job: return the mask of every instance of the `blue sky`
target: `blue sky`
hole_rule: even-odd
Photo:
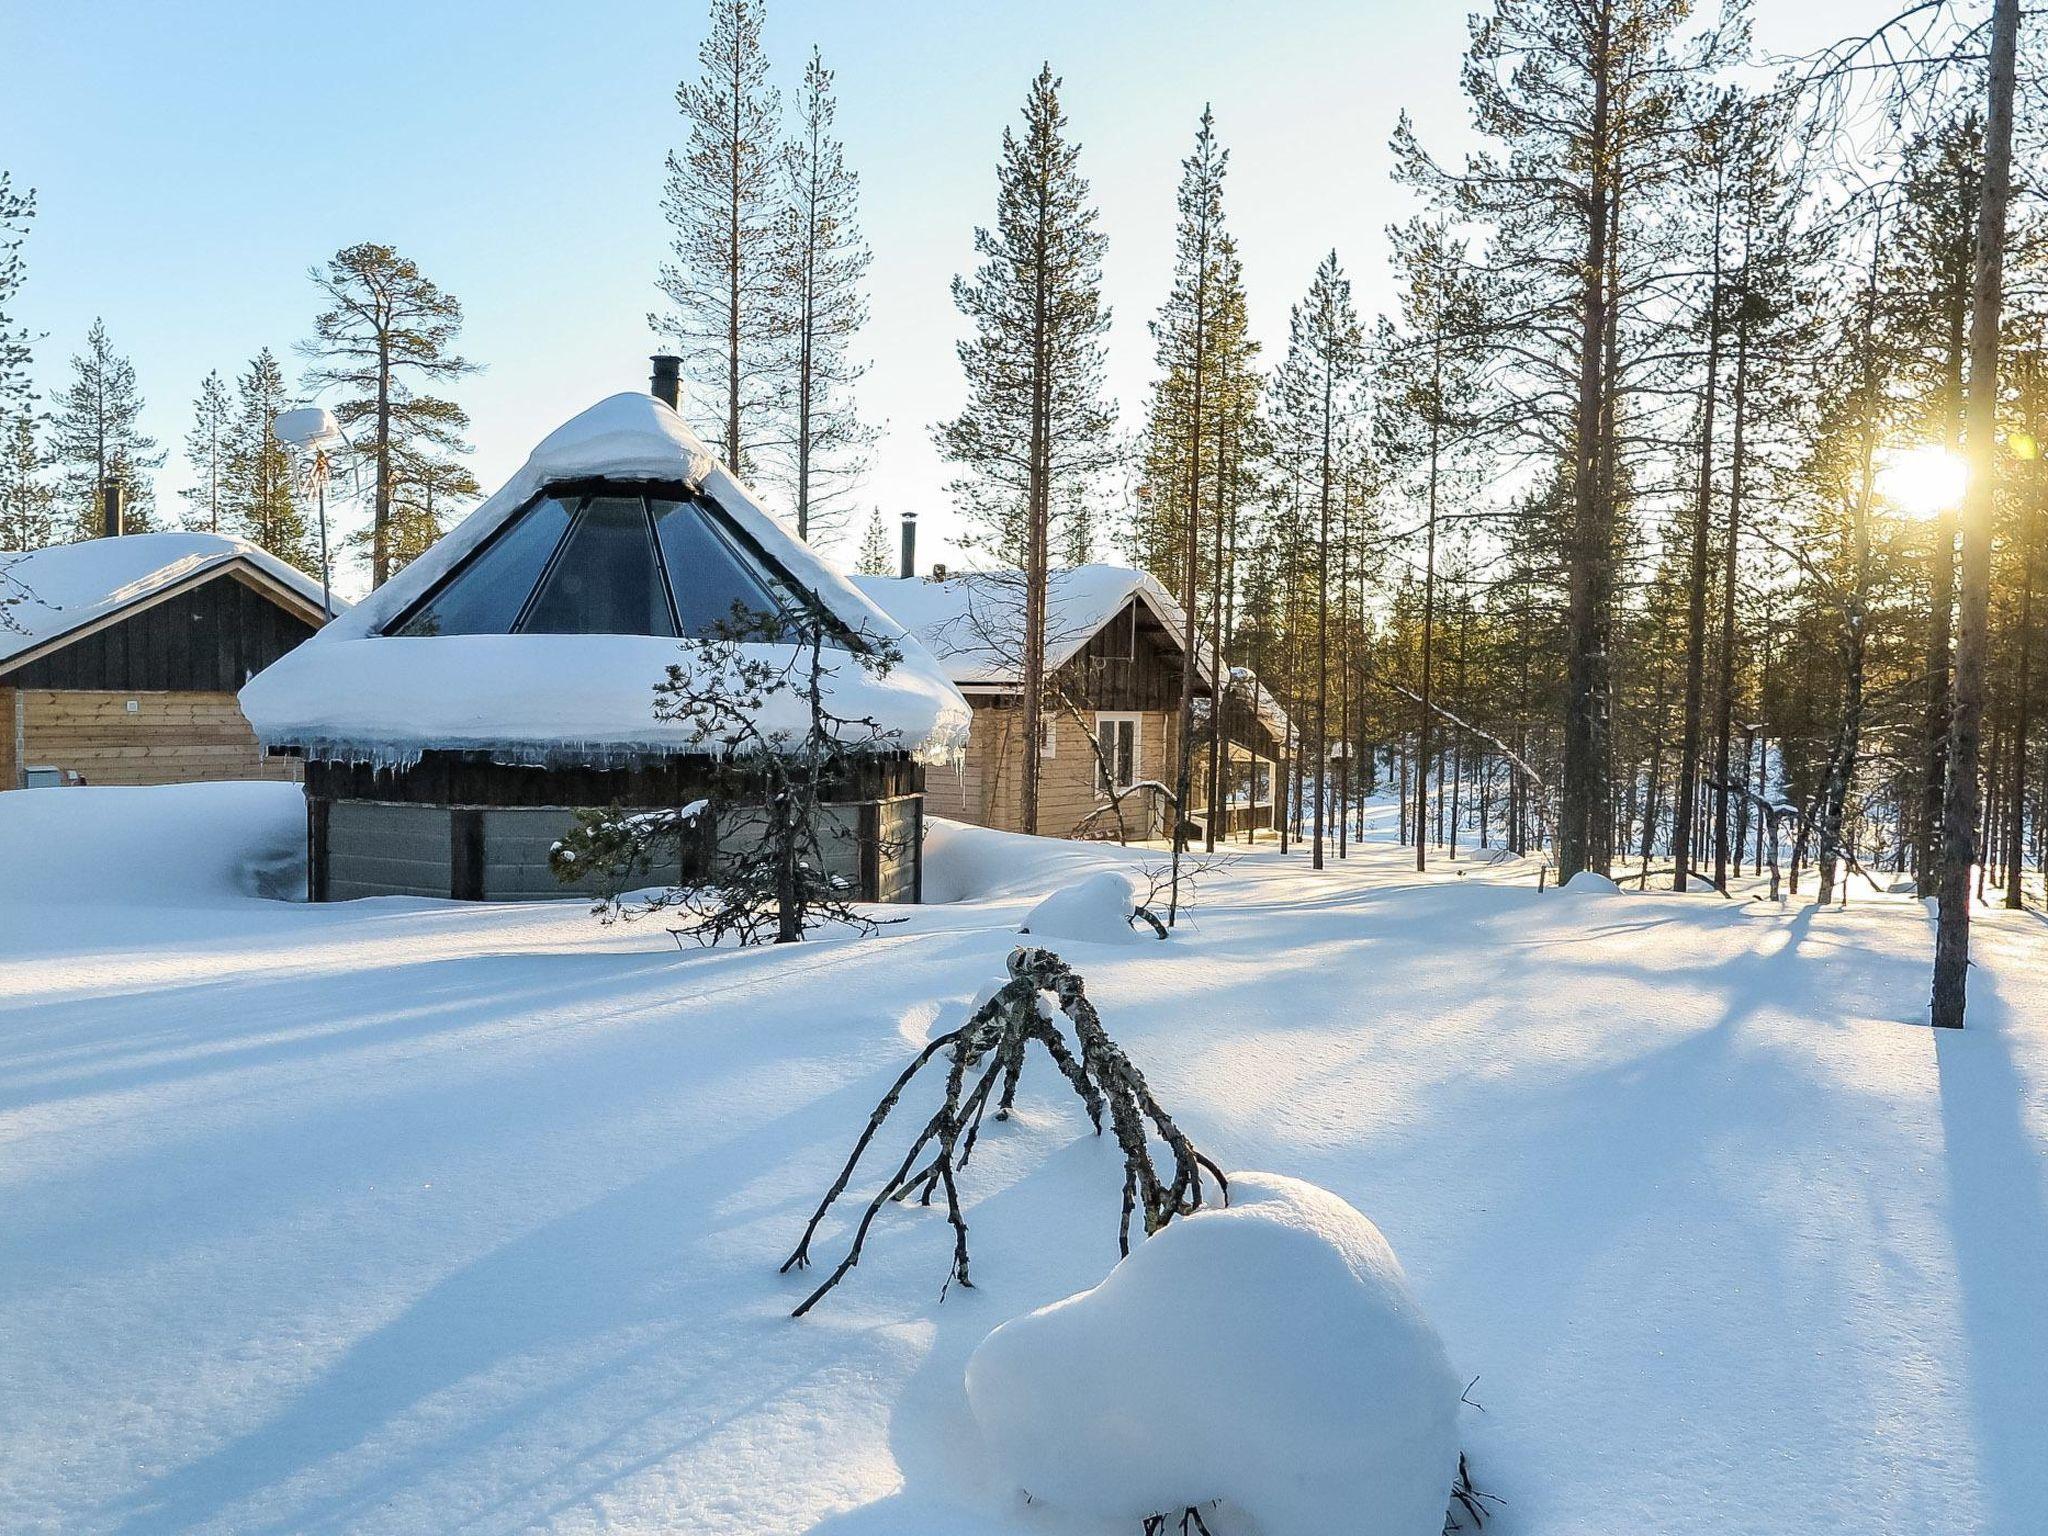
[[[665,243],[658,207],[663,154],[682,137],[671,93],[694,65],[706,8],[697,0],[362,1],[346,8],[247,0],[0,0],[0,50],[9,60],[10,90],[0,98],[0,164],[40,193],[22,316],[38,332],[37,378],[54,386],[96,314],[138,365],[151,431],[172,450],[158,491],[167,504],[186,473],[179,450],[197,383],[210,367],[229,374],[268,343],[294,377],[316,299],[306,267],[355,239],[394,243],[466,304],[465,352],[487,368],[459,391],[474,420],[477,474],[492,488],[550,427],[603,394],[644,383],[653,275]],[[1168,279],[1176,169],[1205,100],[1233,157],[1227,205],[1247,263],[1255,328],[1272,351],[1284,341],[1286,314],[1324,250],[1339,250],[1367,315],[1388,301],[1383,227],[1405,210],[1388,177],[1387,133],[1405,105],[1433,146],[1465,142],[1456,70],[1466,31],[1461,0],[1303,0],[1257,5],[1184,0],[869,3],[769,0],[768,45],[778,83],[790,87],[814,41],[838,73],[842,131],[863,182],[864,224],[875,253],[865,409],[886,427],[860,508],[917,509],[941,537],[953,526],[926,428],[960,401],[949,278],[970,263],[972,228],[992,215],[996,145],[1042,58],[1058,69],[1107,235],[1112,389],[1134,422],[1151,368],[1146,323]],[[1855,0],[1765,0],[1759,32],[1774,47],[1806,47],[1875,13]]]

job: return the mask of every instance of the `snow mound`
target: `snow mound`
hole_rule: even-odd
[[[1148,890],[1130,872],[1119,870],[1105,870],[1084,876],[1051,892],[1031,910],[1019,931],[1036,937],[1104,943],[1129,943],[1158,937],[1148,924],[1141,933],[1131,922],[1133,911],[1146,896]]]
[[[302,899],[305,893],[305,801],[298,784],[265,781],[230,781],[142,787],[86,786],[0,792],[0,862],[7,901],[129,901],[143,904],[191,906],[250,897]]]
[[[973,1412],[1002,1472],[1035,1499],[1090,1517],[1136,1524],[1148,1515],[1221,1499],[1253,1516],[1265,1536],[1439,1536],[1456,1467],[1458,1385],[1439,1337],[1422,1312],[1388,1243],[1369,1220],[1335,1194],[1291,1177],[1247,1172],[1232,1177],[1230,1205],[1179,1218],[1136,1248],[1095,1288],[1007,1322],[985,1339],[968,1361],[965,1386]]]
[[[925,820],[923,899],[926,904],[945,904],[1027,896],[1034,900],[1049,891],[1099,869],[1133,869],[1145,855],[1113,844],[1031,836],[980,827],[929,814]],[[934,768],[933,777],[945,771]]]
[[[1576,874],[1561,888],[1574,894],[1587,895],[1612,895],[1621,893],[1621,888],[1615,881],[1590,869],[1585,869]]]

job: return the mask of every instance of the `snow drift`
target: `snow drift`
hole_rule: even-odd
[[[1148,926],[1142,933],[1131,923],[1133,912],[1147,894],[1145,886],[1130,872],[1122,870],[1102,870],[1079,878],[1053,891],[1035,906],[1027,916],[1019,932],[1039,938],[1104,943],[1129,943],[1158,937]]]
[[[1592,896],[1621,895],[1621,888],[1614,880],[1591,869],[1583,869],[1566,882],[1562,889],[1575,895]]]
[[[1371,1222],[1337,1195],[1292,1177],[1250,1172],[1233,1176],[1230,1204],[1177,1219],[1131,1252],[1094,1288],[1013,1320],[993,1331],[967,1362],[966,1390],[975,1417],[1002,1472],[1036,1499],[1090,1517],[1131,1522],[1219,1499],[1253,1515],[1265,1536],[1439,1536],[1457,1463],[1458,1384],[1438,1335],[1423,1314],[1389,1245]]]
[[[114,901],[205,906],[246,897],[302,898],[305,892],[305,802],[298,784],[264,781],[229,781],[141,787],[85,786],[0,792],[0,869],[6,872],[7,896],[45,901]]]

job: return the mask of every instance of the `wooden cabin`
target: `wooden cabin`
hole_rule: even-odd
[[[138,533],[0,556],[0,788],[77,784],[140,785],[247,778],[297,778],[297,763],[265,756],[235,697],[241,685],[312,636],[325,620],[320,583],[244,540],[207,533]]]
[[[709,665],[687,642],[715,638],[742,611],[756,622],[756,658],[799,663],[798,616],[819,622],[827,636],[826,706],[879,725],[873,738],[853,732],[826,785],[827,868],[857,900],[914,901],[920,898],[924,764],[952,757],[969,711],[930,656],[762,509],[689,430],[673,407],[674,374],[657,369],[664,397],[623,393],[599,402],[550,433],[506,485],[417,560],[318,637],[245,686],[240,698],[267,749],[306,762],[310,898],[320,901],[397,894],[501,901],[570,895],[549,867],[549,851],[585,807],[690,812],[701,834],[678,849],[675,867],[648,870],[650,883],[679,883],[744,840],[759,808],[730,786],[733,743],[696,721],[657,714],[657,686],[672,673]],[[878,677],[853,656],[900,643],[903,661]],[[791,732],[794,689],[763,698],[781,722],[760,729]]]
[[[1047,610],[1048,704],[1041,721],[1038,831],[1043,835],[1141,840],[1166,836],[1171,828],[1171,790],[1178,776],[1178,718],[1185,625],[1183,610],[1154,577],[1135,569],[1088,564],[1051,573]],[[1019,572],[999,571],[925,578],[855,576],[856,586],[925,644],[973,707],[971,730],[960,763],[928,774],[925,804],[933,814],[1004,830],[1021,830],[1021,676],[1023,588]],[[1200,830],[1218,797],[1219,833],[1273,825],[1273,792],[1287,748],[1285,717],[1266,693],[1226,685],[1223,715],[1228,755],[1222,796],[1207,793],[1209,703],[1215,691],[1206,655],[1198,643],[1194,685],[1198,734],[1188,821]]]

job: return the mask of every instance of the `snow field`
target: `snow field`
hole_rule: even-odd
[[[964,1181],[976,1287],[938,1299],[951,1241],[937,1210],[890,1209],[853,1276],[801,1324],[786,1315],[814,1278],[775,1273],[880,1093],[926,1038],[957,1023],[1049,891],[1154,856],[935,825],[927,846],[929,905],[876,939],[682,955],[656,926],[596,927],[581,901],[513,907],[385,899],[318,908],[255,897],[243,870],[289,852],[290,794],[266,785],[218,821],[191,791],[46,790],[0,795],[0,1530],[34,1532],[781,1532],[841,1536],[1129,1536],[1128,1522],[1024,1500],[967,1399],[966,1362],[996,1326],[1102,1283],[1114,1263],[1119,1159],[1035,1058],[1012,1121],[987,1127]],[[1197,1144],[1224,1166],[1281,1169],[1371,1213],[1471,1393],[1455,1424],[1478,1486],[1507,1500],[1488,1531],[1522,1533],[2031,1533],[2048,1527],[2048,933],[2037,915],[1983,914],[1969,1031],[1937,1037],[1923,1025],[1929,931],[1917,904],[1871,898],[1839,911],[1627,892],[1594,903],[1534,892],[1533,869],[1506,866],[1418,881],[1380,835],[1320,877],[1262,850],[1210,882],[1193,933],[1072,952],[1106,1024]],[[835,1260],[851,1222],[834,1217],[816,1247]],[[1246,1536],[1251,1522],[1220,1510],[1216,1536]],[[901,1135],[931,1107],[905,1099]]]

